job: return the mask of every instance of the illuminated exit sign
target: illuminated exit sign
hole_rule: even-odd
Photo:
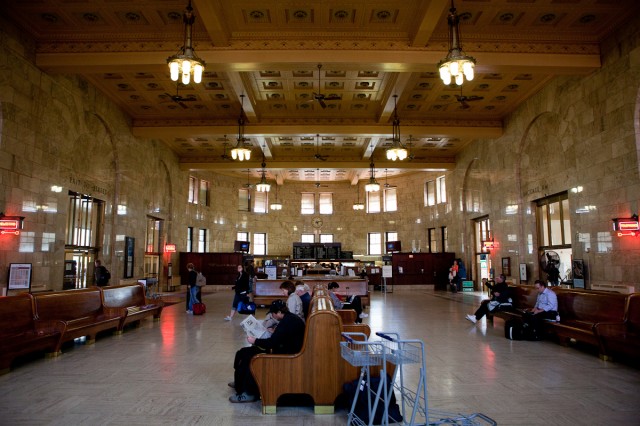
[[[5,216],[0,217],[0,234],[10,234],[19,235],[20,231],[23,227],[23,217]]]

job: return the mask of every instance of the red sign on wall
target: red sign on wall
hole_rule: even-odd
[[[22,228],[23,218],[19,217],[13,217],[5,216],[0,219],[0,234],[10,234],[19,235]]]
[[[165,252],[170,253],[175,253],[176,251],[176,244],[166,244],[165,247]]]

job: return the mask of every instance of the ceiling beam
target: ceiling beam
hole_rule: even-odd
[[[391,127],[387,125],[314,125],[302,124],[282,125],[258,124],[245,127],[245,137],[252,138],[263,137],[298,136],[302,134],[314,134],[318,133],[324,136],[342,136],[346,134],[354,134],[360,137],[387,137],[391,132]],[[432,137],[487,138],[497,138],[504,134],[501,123],[491,122],[484,126],[479,124],[467,126],[452,124],[417,125],[407,124],[402,126],[403,134],[415,137]],[[177,126],[151,126],[147,127],[135,126],[131,129],[135,137],[163,139],[179,137],[186,138],[206,137],[219,134],[233,135],[237,130],[236,126],[191,126],[187,127]]]
[[[248,169],[257,169],[261,168],[261,159],[254,159],[252,155],[252,160],[240,162],[236,161],[230,162],[230,161],[214,163],[208,162],[204,159],[192,160],[180,159],[180,169],[187,171],[197,171],[244,172]],[[388,161],[377,161],[376,166],[376,170],[387,168],[390,169],[399,169],[407,171],[437,171],[452,170],[455,166],[455,158],[433,158],[426,162],[408,161],[398,162]],[[293,168],[302,169],[319,169],[318,162],[314,160],[294,161],[270,161],[267,166],[270,173],[277,173],[282,170],[288,170]],[[369,164],[361,161],[328,162],[322,164],[323,169],[339,169],[369,170]]]
[[[223,20],[216,12],[222,10],[219,5],[214,5],[214,1],[210,0],[193,0],[193,4],[197,12],[196,15],[196,19],[199,19],[205,28],[212,43],[217,46],[228,46],[230,43],[230,33]]]
[[[400,50],[396,51],[382,50],[242,50],[211,50],[198,52],[199,56],[207,62],[207,70],[222,72],[234,71],[238,72],[271,69],[293,70],[310,68],[321,62],[329,67],[333,64],[342,67],[351,67],[355,69],[378,69],[385,72],[424,72],[426,68],[436,71],[436,65],[447,52],[416,50]],[[62,53],[36,53],[36,63],[38,67],[51,72],[84,73],[133,72],[166,72],[166,52],[121,52],[91,53],[66,52]],[[591,53],[562,54],[527,52],[518,53],[500,52],[472,52],[477,60],[477,72],[517,72],[563,74],[587,74],[601,66],[599,52]],[[358,58],[358,62],[354,62],[354,58]]]
[[[414,46],[425,46],[430,40],[434,30],[442,18],[444,11],[450,7],[450,0],[430,0],[427,4],[419,26],[413,38],[411,45]]]

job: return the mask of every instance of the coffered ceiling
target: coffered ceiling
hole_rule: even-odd
[[[170,80],[166,59],[183,46],[184,26],[181,18],[188,0],[2,0],[0,12],[33,39],[37,66],[51,73],[78,74],[98,88],[130,117],[135,136],[163,140],[177,154],[184,169],[211,170],[239,176],[258,175],[263,152],[269,175],[280,183],[289,180],[349,180],[368,179],[370,161],[390,175],[418,170],[444,170],[454,167],[456,156],[468,143],[501,135],[505,117],[557,75],[585,75],[600,67],[600,41],[640,8],[638,0],[456,0],[464,51],[477,59],[475,79],[457,88],[443,85],[437,72],[437,63],[446,56],[448,45],[447,15],[452,2],[445,0],[366,0],[309,2],[292,0],[192,0],[195,12],[194,39],[195,53],[207,62],[202,84],[177,85]],[[390,143],[394,105],[396,100],[402,140],[410,149],[411,159],[399,163],[386,160],[384,150]],[[251,162],[230,161],[228,152],[236,143],[242,94],[244,98],[246,146],[252,148]],[[323,109],[313,93],[330,98]],[[459,96],[474,97],[473,101],[459,102]],[[190,100],[175,102],[175,94]]]

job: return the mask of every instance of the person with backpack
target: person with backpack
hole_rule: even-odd
[[[94,263],[95,284],[100,287],[109,285],[109,281],[111,276],[109,272],[106,267],[102,266],[101,261],[102,260],[96,259]]]
[[[193,304],[199,303],[198,294],[198,289],[197,282],[198,274],[193,263],[188,263],[187,266],[188,273],[187,276],[187,307],[186,314],[193,314]]]

